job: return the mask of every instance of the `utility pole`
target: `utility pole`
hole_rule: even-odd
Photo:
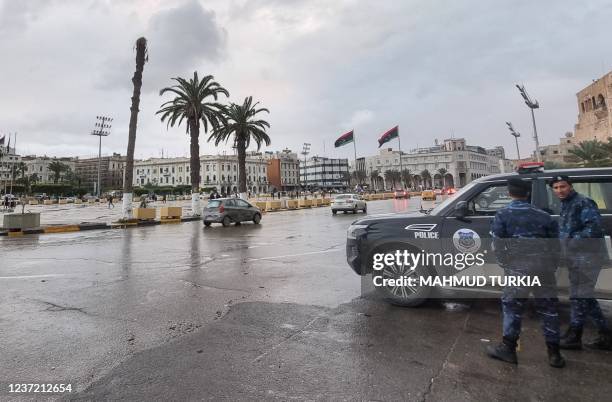
[[[516,132],[513,127],[511,122],[506,122],[506,124],[508,127],[512,136],[514,136],[516,144],[517,154],[517,159],[520,160],[520,153],[518,143],[518,137],[520,137],[520,133]]]
[[[97,121],[95,124],[95,128],[91,134],[99,137],[98,173],[96,194],[98,198],[100,198],[101,192],[101,141],[102,137],[109,136],[111,127],[113,119],[109,117],[105,116],[96,116]]]
[[[520,85],[516,84],[516,86],[524,100],[526,105],[530,108],[531,112],[534,136],[534,138],[536,149],[536,158],[537,162],[542,162],[541,156],[539,150],[539,143],[537,133],[535,118],[534,109],[539,109],[539,104],[537,100],[531,100],[524,86],[525,85]]]

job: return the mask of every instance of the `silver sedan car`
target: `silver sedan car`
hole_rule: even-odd
[[[362,197],[356,194],[340,194],[334,198],[331,204],[331,209],[334,216],[339,211],[346,213],[350,211],[357,214],[357,211],[362,211],[367,214],[367,204]]]

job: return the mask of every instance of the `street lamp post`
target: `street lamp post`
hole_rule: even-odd
[[[98,198],[100,198],[101,192],[101,140],[103,136],[107,136],[110,134],[111,124],[113,119],[109,117],[105,116],[96,116],[97,121],[95,124],[95,128],[91,134],[99,137],[98,173],[97,184],[97,189],[96,193]]]
[[[541,156],[539,150],[539,143],[537,133],[535,118],[534,109],[539,109],[539,104],[537,100],[531,100],[524,86],[525,85],[520,85],[516,84],[516,86],[524,100],[526,105],[530,108],[532,117],[532,121],[534,134],[534,138],[536,149],[536,158],[537,162],[541,162]]]
[[[520,133],[516,132],[513,127],[511,122],[506,122],[506,124],[508,127],[512,136],[514,136],[516,144],[517,154],[517,159],[520,160],[520,153],[518,143],[518,137],[520,137]]]
[[[304,189],[304,194],[306,198],[307,175],[306,157],[309,153],[311,144],[309,143],[304,143],[303,145],[303,149],[301,153],[304,157],[304,181],[303,185]]]

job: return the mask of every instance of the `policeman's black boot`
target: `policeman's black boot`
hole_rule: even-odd
[[[606,350],[612,350],[612,331],[608,330],[598,332],[599,336],[590,342],[585,344],[585,346],[591,349]]]
[[[556,368],[563,368],[565,365],[565,360],[560,353],[560,345],[555,343],[547,343],[549,365]]]
[[[507,362],[513,364],[517,364],[516,345],[517,347],[516,341],[504,337],[502,342],[496,346],[487,346],[487,353],[489,357]]]
[[[570,326],[565,334],[561,338],[559,345],[561,349],[572,350],[578,350],[582,349],[582,328],[576,328]]]

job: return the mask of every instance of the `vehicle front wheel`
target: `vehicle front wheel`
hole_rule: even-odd
[[[225,227],[229,227],[231,223],[231,221],[229,217],[227,216],[225,216],[222,221],[222,225]]]
[[[206,227],[210,227],[211,226],[211,222],[204,222],[204,226]]]
[[[428,298],[432,291],[432,287],[419,285],[411,286],[407,285],[405,286],[376,286],[376,291],[388,302],[394,305],[409,307],[415,307],[424,303]],[[375,277],[382,277],[382,279],[399,279],[403,277],[412,278],[417,278],[417,283],[419,277],[426,277],[431,276],[431,271],[429,267],[420,265],[412,269],[407,265],[395,264],[387,265],[382,271],[374,271],[372,274],[373,281]],[[375,253],[391,254],[395,254],[397,250],[402,250],[407,248],[400,246],[395,247],[387,247]],[[383,283],[380,278],[375,282]],[[408,248],[408,252],[412,253],[414,251]]]
[[[261,220],[261,215],[258,213],[256,213],[253,218],[254,225],[255,224],[259,224]]]
[[[367,214],[367,206],[364,206],[363,210],[364,211],[362,212]]]
[[[335,215],[337,214],[337,211],[336,210],[332,210],[332,214]]]

